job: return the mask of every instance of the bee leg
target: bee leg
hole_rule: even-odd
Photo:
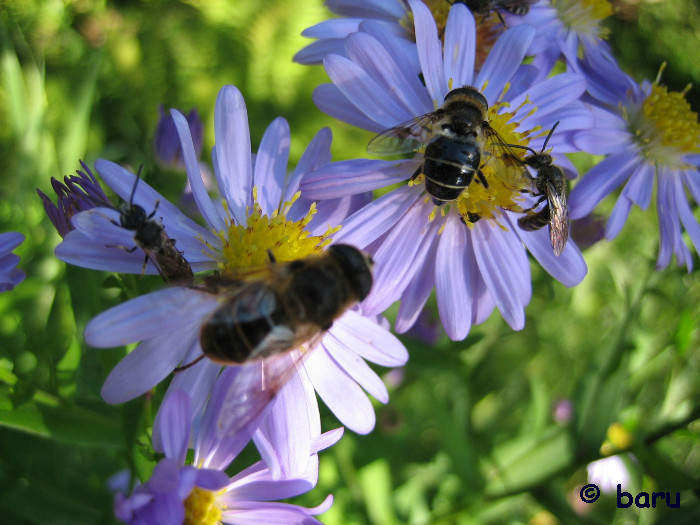
[[[270,263],[276,263],[276,259],[271,249],[268,249],[267,252]]]
[[[160,202],[158,199],[155,203],[153,211],[148,215],[147,219],[149,219],[149,220],[154,217],[159,206]]]
[[[145,274],[146,267],[149,259],[149,257],[147,253],[144,258],[144,261],[142,267],[141,276],[142,278]]]
[[[534,205],[529,208],[522,210],[523,213],[526,213],[534,211],[540,204],[546,200],[546,196],[543,195],[538,199]]]
[[[136,246],[129,248],[119,245],[104,245],[107,247],[111,247],[123,249],[125,251],[129,253],[133,253],[138,247]]]
[[[413,181],[421,174],[423,166],[422,165],[418,167],[411,177],[410,180]]]
[[[206,357],[202,354],[191,362],[181,366],[177,367],[173,370],[174,373],[178,373],[183,371],[191,367]]]
[[[477,178],[479,182],[483,185],[484,188],[488,189],[489,186],[487,181],[481,170],[479,169],[476,173]]]

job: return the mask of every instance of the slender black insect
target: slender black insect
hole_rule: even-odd
[[[141,177],[142,165],[138,172],[128,203],[124,203],[120,208],[119,224],[112,222],[125,229],[134,231],[134,242],[138,245],[131,248],[121,247],[130,253],[141,247],[145,254],[143,269],[150,259],[166,283],[187,286],[193,283],[194,277],[191,267],[180,251],[175,248],[175,240],[168,237],[162,224],[153,219],[160,202],[156,201],[153,211],[147,216],[143,207],[132,203]]]
[[[518,219],[519,226],[526,231],[535,231],[549,224],[550,240],[555,255],[560,256],[567,242],[569,233],[569,216],[566,198],[566,180],[562,170],[554,164],[551,155],[543,153],[547,144],[559,122],[557,122],[550,131],[539,154],[529,147],[516,145],[509,145],[512,147],[526,149],[531,153],[523,162],[537,171],[534,182],[537,192],[533,194],[539,200],[530,208],[523,211],[529,214]],[[539,212],[531,213],[544,201],[548,202]]]

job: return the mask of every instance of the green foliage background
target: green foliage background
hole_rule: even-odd
[[[291,62],[292,55],[308,42],[298,33],[328,16],[320,0],[208,1],[1,0],[0,7],[0,178],[0,231],[21,231],[28,239],[16,250],[29,277],[14,291],[0,295],[0,513],[6,523],[69,524],[112,523],[112,498],[105,480],[124,467],[145,480],[157,459],[150,451],[150,427],[162,390],[121,406],[107,406],[98,395],[105,376],[127,350],[93,350],[81,340],[85,323],[108,307],[161,285],[156,277],[114,276],[67,266],[52,255],[60,239],[45,216],[34,187],[50,192],[49,178],[75,173],[79,159],[105,158],[133,166],[144,164],[147,180],[169,198],[177,200],[185,182],[184,174],[157,167],[150,145],[160,106],[199,110],[205,122],[205,152],[213,146],[213,113],[216,94],[223,84],[237,84],[247,101],[253,144],[257,144],[270,121],[281,114],[291,122],[293,165],[320,126],[334,129],[334,160],[364,156],[369,135],[324,116],[311,102],[312,87],[328,80],[321,67],[304,67]],[[699,274],[675,267],[654,271],[659,235],[654,211],[634,209],[621,235],[612,243],[600,242],[584,252],[590,270],[582,285],[566,290],[533,262],[533,294],[524,331],[514,333],[496,312],[464,341],[451,343],[443,334],[433,346],[404,337],[412,357],[399,379],[392,373],[391,403],[377,407],[378,426],[368,437],[347,433],[338,445],[322,454],[319,487],[295,501],[312,507],[333,492],[336,504],[321,519],[328,524],[458,523],[462,524],[639,523],[697,523],[699,519],[700,429]],[[669,61],[663,82],[675,91],[700,82],[700,16],[692,0],[617,3],[618,13],[608,21],[613,46],[623,66],[636,78],[654,78],[662,61]],[[629,434],[631,492],[658,490],[681,493],[681,509],[615,509],[615,498],[607,496],[585,507],[577,496],[586,479],[585,465],[598,457],[611,423],[620,423]],[[554,421],[554,405],[565,398],[574,404],[568,424]],[[234,469],[246,467],[255,457],[249,449]],[[698,88],[687,94],[696,112],[700,107]],[[324,430],[339,425],[324,408]],[[582,168],[593,161],[578,155]]]

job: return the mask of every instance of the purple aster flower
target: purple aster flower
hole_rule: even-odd
[[[220,397],[227,389],[215,388],[204,414],[204,423],[193,439],[195,446],[193,465],[186,465],[187,450],[190,440],[192,415],[191,400],[185,392],[178,390],[163,401],[156,424],[161,441],[155,448],[165,454],[165,458],[157,464],[150,479],[142,485],[137,486],[128,498],[119,492],[115,501],[115,516],[128,524],[159,524],[272,523],[319,523],[312,515],[324,512],[332,503],[332,496],[314,510],[294,505],[269,501],[295,496],[314,488],[318,478],[318,461],[317,452],[335,443],[343,433],[341,428],[294,447],[305,461],[300,461],[291,476],[277,475],[261,461],[230,478],[226,475],[225,470],[234,456],[225,462],[213,461],[201,453],[201,444],[226,448],[229,444],[220,438],[219,417],[209,417],[210,407],[220,407]]]
[[[378,314],[399,298],[401,302],[395,329],[403,333],[413,325],[434,286],[436,291],[439,314],[448,336],[456,340],[465,338],[472,324],[482,323],[496,306],[513,329],[522,329],[525,321],[524,308],[532,294],[526,247],[548,272],[568,287],[579,283],[588,269],[577,247],[570,241],[559,258],[554,255],[546,229],[526,233],[517,226],[518,214],[532,205],[533,199],[521,192],[532,184],[521,170],[502,170],[495,156],[481,168],[490,185],[472,183],[458,198],[438,208],[426,197],[422,184],[410,184],[388,193],[349,217],[334,239],[370,249],[376,263],[376,290],[361,304],[365,313]],[[560,154],[574,150],[570,135],[593,124],[589,110],[578,100],[586,87],[582,74],[566,73],[533,83],[538,74],[534,67],[520,65],[534,37],[534,28],[524,25],[508,29],[497,41],[480,71],[475,72],[475,33],[473,17],[462,4],[451,8],[444,35],[444,52],[433,17],[423,3],[411,0],[417,43],[417,52],[425,82],[424,86],[410,68],[392,55],[390,37],[370,31],[353,33],[345,39],[346,56],[328,55],[323,64],[333,83],[319,86],[313,95],[317,106],[327,113],[356,126],[378,132],[435,110],[454,86],[477,85],[490,105],[488,116],[491,126],[510,144],[528,146],[539,151],[548,131],[559,121],[556,132],[548,143],[555,152],[556,163],[571,172],[574,167]],[[421,154],[412,159],[395,161],[377,169],[367,179],[359,169],[352,176],[338,176],[331,165],[306,176],[302,182],[302,191],[311,198],[326,199],[383,186],[390,174],[408,179],[423,162]]]
[[[607,45],[603,40],[607,33],[606,29],[602,27],[602,21],[613,13],[613,8],[607,0],[540,0],[530,7],[529,13],[523,16],[504,15],[507,25],[512,27],[521,24],[527,24],[536,28],[536,34],[528,53],[535,56],[534,63],[545,76],[562,55],[569,66],[576,70],[578,56],[581,50],[585,53],[600,47],[607,49]]]
[[[656,80],[652,83],[645,81],[640,85],[620,70],[615,61],[610,55],[601,52],[588,54],[581,64],[589,79],[588,92],[596,105],[595,112],[596,123],[594,131],[578,133],[574,141],[580,148],[591,153],[609,156],[590,170],[573,189],[570,200],[571,217],[575,219],[587,216],[604,197],[624,183],[624,187],[606,224],[605,235],[607,239],[614,239],[624,226],[633,203],[644,209],[649,206],[655,184],[660,233],[660,246],[656,269],[665,269],[674,253],[679,265],[685,263],[690,272],[692,268],[692,256],[682,237],[683,228],[688,233],[696,252],[700,251],[700,228],[688,202],[687,190],[696,203],[700,201],[700,184],[697,176],[700,163],[700,126],[697,115],[691,109],[682,92],[670,92]]]
[[[0,233],[0,292],[10,291],[26,278],[25,272],[15,267],[19,264],[20,257],[10,252],[16,248],[24,241],[25,237],[23,234],[15,232]]]
[[[80,161],[85,171],[77,171],[77,176],[65,176],[63,184],[52,176],[51,184],[58,198],[58,205],[54,204],[49,197],[37,188],[37,192],[42,200],[46,213],[59,234],[64,238],[73,228],[71,220],[74,215],[82,211],[97,207],[112,207],[110,201],[103,191],[97,179],[85,163]]]
[[[179,138],[176,127],[171,114],[165,110],[162,104],[159,108],[160,117],[154,135],[154,142],[153,146],[155,155],[157,161],[166,166],[177,166],[184,167],[182,159],[182,151]],[[201,154],[203,139],[203,125],[198,113],[195,109],[192,109],[186,118],[192,136],[197,158]]]
[[[203,229],[182,216],[175,207],[161,200],[164,226],[172,225],[179,244],[195,271],[208,269],[235,275],[241,269],[268,265],[270,250],[278,262],[293,261],[323,250],[343,219],[368,201],[364,194],[314,204],[298,193],[301,176],[330,163],[330,131],[322,130],[312,141],[291,176],[286,171],[290,135],[286,121],[277,118],[266,131],[253,163],[245,104],[239,91],[234,86],[223,87],[217,100],[215,122],[217,143],[212,153],[214,171],[224,204],[215,204],[204,189],[188,125],[180,112],[172,112],[182,143],[185,163],[197,205],[210,230]],[[387,389],[362,358],[384,366],[404,365],[408,356],[402,344],[372,317],[350,309],[333,323],[313,352],[293,351],[274,358],[234,368],[237,387],[249,395],[239,397],[242,427],[252,422],[297,369],[303,368],[320,396],[346,426],[362,434],[370,431],[375,423],[374,409],[362,388],[384,403],[388,400]],[[86,341],[94,347],[111,347],[142,341],[109,375],[101,393],[109,403],[122,402],[142,394],[163,380],[179,365],[189,363],[202,354],[199,339],[200,327],[220,304],[220,297],[196,288],[172,287],[128,301],[96,317],[85,330]],[[122,243],[119,231],[106,216],[109,210],[97,209],[84,212],[74,218],[76,228],[56,250],[58,256],[71,263],[100,265],[104,269],[127,271],[137,269],[120,261],[118,266],[102,259],[111,245]],[[207,360],[176,375],[172,383],[192,393],[195,405],[202,403],[221,367]],[[111,163],[98,160],[98,168],[118,194],[133,184],[133,175]],[[134,197],[146,210],[160,197],[144,184]]]

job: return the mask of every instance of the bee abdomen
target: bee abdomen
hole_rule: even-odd
[[[540,229],[549,224],[550,216],[549,207],[545,205],[545,206],[540,212],[522,217],[518,219],[518,223],[521,229],[528,231],[535,231]]]

